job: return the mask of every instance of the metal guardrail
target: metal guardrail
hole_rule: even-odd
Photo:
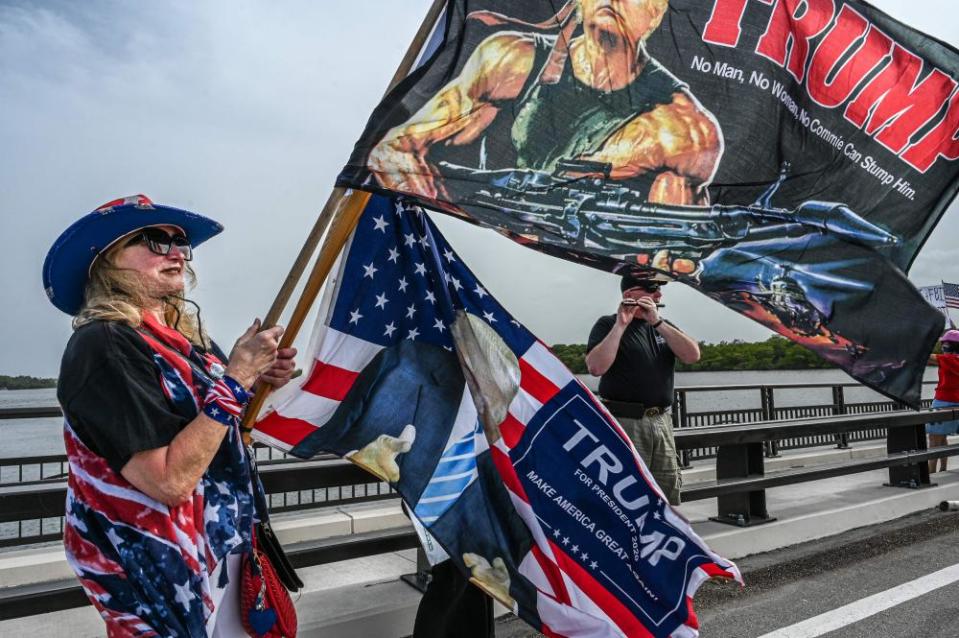
[[[368,483],[377,479],[351,462],[337,459],[294,463],[275,464],[260,468],[260,475],[264,488],[268,493],[336,487]],[[63,516],[65,512],[66,481],[0,486],[0,522],[57,517]]]
[[[846,388],[864,388],[860,383],[800,383],[681,386],[674,388],[673,419],[675,428],[697,427],[850,414],[885,412],[903,409],[903,405],[890,400],[850,403],[845,400]],[[696,412],[689,409],[689,396],[713,392],[739,392],[744,391],[759,392],[759,408],[738,408]],[[832,402],[822,404],[777,406],[776,391],[813,390],[830,389]],[[61,417],[63,413],[58,405],[33,408],[0,408],[0,420]],[[775,442],[768,452],[774,457],[779,450],[828,445],[837,442],[819,437],[795,437]],[[0,476],[3,468],[13,466],[17,461],[23,465],[43,463],[50,464],[65,463],[66,455],[51,455],[46,457],[0,458]],[[259,463],[274,461],[296,461],[296,459],[266,446],[256,444]],[[852,437],[842,441],[843,447],[850,442],[883,439],[886,433],[880,429],[856,431]],[[715,447],[684,450],[683,459],[687,467],[690,460],[715,457]],[[931,400],[921,402],[923,408],[930,408]],[[922,385],[934,385],[934,381],[924,381]],[[24,482],[21,477],[15,482]]]
[[[17,408],[5,408],[0,411],[0,420],[24,419],[37,418],[52,418],[62,416],[62,409],[58,406],[45,406],[43,407]]]
[[[330,455],[324,455],[313,461],[277,460],[260,462],[259,466],[270,501],[271,511],[278,513],[396,498],[396,494],[389,484],[360,470],[354,465]],[[42,476],[45,467],[48,475],[39,480],[0,482],[0,504],[0,547],[5,547],[58,540],[62,535],[67,462],[58,456],[39,456],[14,459],[0,459],[0,472],[8,460],[16,461],[11,468],[22,476],[24,467],[31,463],[35,474],[38,468]],[[290,471],[279,472],[282,468]]]
[[[766,489],[798,483],[825,479],[857,473],[889,468],[917,465],[938,458],[959,455],[959,445],[951,445],[921,452],[902,452],[882,458],[779,471],[775,475],[758,477],[732,478],[694,486],[682,491],[683,500],[690,501],[714,498],[746,492],[755,492],[759,488]],[[748,523],[744,517],[741,523],[738,514],[732,511],[732,517],[725,518],[721,522],[744,526]],[[925,485],[915,484],[915,489]],[[911,485],[905,485],[901,487],[914,487]]]
[[[267,488],[272,512],[283,512],[395,498],[397,494],[388,484],[366,473],[352,474],[350,480],[336,480],[320,484],[299,480],[303,477],[295,472],[289,476],[297,476],[294,480],[276,481]],[[67,475],[68,466],[66,454],[0,458],[0,489],[13,486],[52,485],[63,482]],[[0,516],[0,547],[4,547],[52,541],[62,537],[63,515],[45,513],[43,517],[18,519]],[[351,465],[330,454],[320,455],[305,465],[301,460],[259,444],[254,447],[260,469],[282,464],[306,467],[311,463],[336,460],[339,464]],[[59,406],[0,409],[0,420],[47,418],[63,416]]]
[[[852,403],[845,401],[846,388],[863,387],[855,383],[784,383],[762,385],[740,384],[677,387],[674,392],[673,419],[677,432],[693,427],[720,425],[728,426],[746,423],[864,413],[889,412],[903,407],[892,401],[879,401]],[[291,485],[289,491],[272,492],[270,505],[277,512],[299,510],[331,505],[390,498],[396,495],[386,483],[367,482],[329,488],[301,489]],[[40,483],[62,480],[67,474],[66,456],[61,454],[18,458],[0,458],[0,485]],[[781,450],[833,445],[844,449],[857,442],[883,440],[887,434],[884,428],[877,427],[836,434],[793,435],[764,442],[765,457],[777,457]],[[59,517],[6,523],[6,529],[0,528],[0,547],[58,539],[61,534],[63,520]],[[698,412],[689,410],[690,396],[708,392],[758,392],[760,407],[752,407]],[[832,402],[811,405],[777,406],[777,391],[830,390]],[[0,420],[59,417],[62,413],[57,405],[48,407],[0,409]],[[680,449],[681,463],[688,468],[693,460],[717,457],[717,446],[705,445]],[[257,446],[256,453],[261,466],[277,463],[295,462],[299,460],[264,446]]]
[[[684,489],[682,498],[690,500],[718,497],[717,520],[742,526],[774,520],[766,513],[765,488],[887,467],[890,472],[890,485],[916,487],[929,484],[928,459],[959,454],[959,445],[925,451],[924,423],[959,419],[959,410],[946,410],[922,413],[907,412],[873,415],[858,415],[817,419],[684,429],[676,432],[677,447],[681,449],[707,445],[717,447],[717,482]],[[766,478],[763,469],[763,445],[769,441],[797,435],[835,435],[873,427],[883,427],[888,433],[889,454],[886,458],[791,471]],[[303,567],[416,547],[416,535],[406,528],[382,531],[292,544],[287,548],[296,566]],[[0,589],[0,620],[56,611],[84,605],[87,601],[76,581],[59,582]],[[346,461],[323,460],[301,463],[278,463],[262,468],[263,481],[268,490],[307,486],[332,486],[367,480],[368,474]],[[24,516],[42,517],[63,514],[65,484],[58,482],[0,486],[0,521]]]
[[[902,410],[905,406],[893,400],[868,401],[855,403],[846,401],[846,388],[864,388],[860,383],[801,383],[683,386],[674,389],[673,420],[675,428],[698,427],[820,417],[851,414],[867,414]],[[844,449],[854,442],[883,440],[887,434],[881,427],[844,433],[834,437],[827,435],[803,435],[769,441],[765,448],[766,457],[777,457],[782,450],[834,445]],[[690,395],[713,392],[738,392],[757,391],[760,407],[729,409],[714,411],[694,411],[689,409]],[[799,390],[826,390],[830,391],[831,401],[827,403],[782,406],[777,404],[776,391],[785,392]],[[681,450],[681,460],[684,467],[689,467],[692,460],[716,457],[716,449],[713,445]],[[931,398],[919,402],[922,409],[931,407]],[[924,381],[922,385],[934,385],[935,381]]]
[[[295,568],[299,568],[414,548],[418,546],[416,533],[408,529],[392,529],[290,544],[283,547]],[[33,584],[9,588],[0,588],[0,621],[77,608],[89,604],[87,597],[75,578],[57,581]]]
[[[885,468],[889,470],[889,485],[895,487],[919,488],[931,485],[928,461],[936,458],[959,455],[959,445],[940,447],[927,451],[925,424],[959,419],[959,409],[943,409],[926,412],[903,411],[885,414],[858,415],[789,421],[773,421],[734,426],[718,426],[677,430],[675,436],[677,449],[689,449],[704,446],[717,447],[716,481],[684,490],[682,496],[686,501],[717,497],[718,515],[711,520],[742,526],[748,526],[776,520],[767,512],[765,490],[769,488]],[[887,456],[883,458],[849,462],[780,472],[770,477],[765,476],[764,462],[767,443],[797,435],[834,437],[838,435],[881,427],[886,432]]]

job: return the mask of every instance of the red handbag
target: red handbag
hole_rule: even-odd
[[[298,625],[295,607],[289,591],[298,591],[305,587],[279,542],[269,523],[268,508],[257,470],[255,456],[247,446],[247,459],[253,484],[253,503],[260,520],[253,525],[251,537],[251,551],[244,557],[240,577],[240,610],[242,626],[251,638],[296,638]]]
[[[241,574],[241,622],[251,638],[295,638],[297,633],[297,616],[291,596],[281,581],[268,556],[261,551],[254,533],[252,549],[244,558]]]

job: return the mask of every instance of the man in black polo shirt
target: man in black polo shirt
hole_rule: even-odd
[[[680,504],[681,476],[677,459],[670,415],[674,378],[674,363],[676,358],[686,363],[698,362],[700,354],[697,342],[659,315],[658,304],[662,296],[660,289],[668,281],[656,275],[641,279],[626,274],[621,281],[622,300],[616,314],[604,316],[598,319],[591,331],[587,347],[586,363],[590,373],[600,377],[599,395],[607,401],[671,504]]]

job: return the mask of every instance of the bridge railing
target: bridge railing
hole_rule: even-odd
[[[364,472],[347,473],[349,480],[325,480],[320,483],[270,480],[267,490],[272,512],[283,512],[395,498],[396,494],[390,485]],[[31,493],[38,494],[52,493],[54,500],[60,497],[55,486],[62,485],[67,475],[68,467],[66,454],[0,458],[0,489],[35,486]],[[62,537],[63,514],[26,515],[18,519],[10,516],[0,511],[0,548],[56,540]],[[268,476],[276,476],[267,469],[282,465],[311,466],[302,464],[332,462],[327,469],[318,473],[324,477],[342,476],[337,469],[345,462],[330,454],[320,455],[313,461],[305,462],[267,447],[254,445],[258,465]],[[60,407],[0,409],[0,419],[28,419],[58,417],[62,415]],[[293,471],[289,476],[303,476]],[[35,510],[34,514],[51,510]],[[51,490],[45,490],[45,486],[52,486]]]
[[[854,383],[824,384],[717,385],[677,387],[674,392],[673,421],[677,430],[719,425],[728,426],[769,421],[894,411],[903,407],[892,400],[851,402],[846,399],[847,389],[863,387]],[[300,510],[318,507],[393,498],[396,494],[387,483],[367,480],[356,484],[272,492],[269,505],[277,512]],[[67,472],[66,455],[61,454],[0,459],[0,485],[41,483],[62,480]],[[884,428],[876,427],[835,434],[801,435],[764,441],[763,452],[766,457],[777,457],[781,450],[835,445],[843,449],[857,442],[883,440],[887,434]],[[0,523],[0,547],[55,540],[61,536],[63,522],[61,516]],[[759,407],[728,408],[721,410],[690,410],[691,398],[714,393],[732,393],[753,397],[751,402]],[[0,409],[0,420],[60,417],[62,413],[58,406]],[[832,402],[801,405],[776,405],[785,402],[783,394],[796,391],[825,394],[828,389]],[[295,458],[264,446],[256,446],[255,452],[261,466],[299,461]],[[693,460],[717,457],[717,446],[681,448],[680,455],[683,467],[689,467]],[[317,460],[335,458],[328,455]],[[930,400],[922,404],[927,408]]]
[[[698,484],[682,491],[683,501],[717,498],[718,510],[715,521],[742,526],[759,524],[775,520],[767,510],[765,490],[769,488],[888,468],[888,486],[915,489],[931,485],[928,461],[937,458],[959,455],[959,445],[927,449],[925,424],[959,419],[959,409],[943,409],[924,412],[900,411],[882,414],[846,415],[790,421],[769,421],[733,426],[717,426],[681,429],[675,432],[677,450],[688,450],[709,446],[716,449],[716,481]],[[880,429],[886,433],[887,456],[864,460],[842,461],[838,463],[781,471],[766,477],[764,463],[768,442],[795,437],[837,437],[846,434]]]
[[[717,448],[717,481],[683,489],[683,501],[718,498],[717,520],[737,525],[751,525],[773,520],[766,508],[765,490],[780,486],[884,468],[889,470],[889,485],[896,487],[919,487],[929,484],[928,459],[959,455],[959,444],[926,451],[924,423],[959,419],[959,408],[919,413],[911,411],[869,415],[844,415],[813,419],[761,422],[741,425],[686,428],[676,432],[677,447],[681,449]],[[830,436],[867,430],[880,427],[887,432],[888,456],[881,458],[785,471],[766,477],[763,466],[765,442],[800,436]],[[418,544],[414,532],[406,528],[294,543],[287,548],[296,567],[303,567],[412,548]],[[262,468],[262,481],[270,492],[367,483],[371,479],[365,472],[346,460],[328,460],[268,464]],[[75,580],[0,588],[0,620],[51,612],[85,605],[88,601]],[[65,481],[60,480],[0,486],[0,521],[63,516],[65,503]]]
[[[759,384],[684,386],[675,388],[672,408],[674,428],[680,428],[729,425],[853,414],[871,414],[902,410],[905,406],[894,400],[848,401],[848,389],[860,390],[865,387],[857,383],[783,383],[779,384]],[[787,438],[767,441],[764,446],[764,455],[776,458],[781,450],[797,449],[834,445],[839,448],[847,448],[854,442],[877,441],[885,439],[887,433],[881,427],[834,435],[792,436]],[[727,408],[720,410],[696,410],[691,408],[692,399],[698,394],[721,393],[753,393],[752,407]],[[784,393],[800,391],[825,394],[828,389],[830,402],[783,405]],[[681,460],[684,467],[689,467],[693,460],[715,458],[717,451],[714,445],[681,450]],[[921,409],[931,407],[931,398],[920,401]],[[934,385],[934,381],[924,381],[923,386]]]
[[[903,405],[891,400],[880,400],[853,402],[846,400],[847,388],[863,389],[863,385],[855,383],[785,383],[781,384],[758,384],[681,386],[674,389],[673,414],[674,427],[681,428],[830,416],[835,415],[887,412],[903,409]],[[66,455],[56,455],[10,458],[0,458],[0,485],[58,478],[66,473]],[[886,432],[880,428],[848,434],[842,441],[831,440],[828,435],[812,437],[795,437],[773,442],[767,449],[767,455],[775,456],[779,450],[822,446],[837,443],[843,448],[851,442],[884,439]],[[691,397],[713,393],[727,393],[732,392],[755,393],[752,401],[753,407],[727,407],[721,410],[696,410],[690,408]],[[62,413],[58,405],[34,408],[0,408],[0,420],[61,417]],[[828,390],[831,394],[831,402],[796,405],[783,405],[782,394],[799,390],[814,392]],[[254,445],[259,463],[294,461],[298,459],[266,446]],[[684,450],[684,464],[688,465],[689,460],[715,457],[715,446]],[[920,405],[924,408],[930,407],[931,399],[924,399]],[[283,503],[283,507],[296,507],[294,502]],[[930,385],[936,382],[928,381],[923,385]]]

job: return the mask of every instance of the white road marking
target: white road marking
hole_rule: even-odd
[[[859,621],[937,589],[959,581],[959,563],[914,580],[795,624],[766,634],[758,638],[815,638]]]

